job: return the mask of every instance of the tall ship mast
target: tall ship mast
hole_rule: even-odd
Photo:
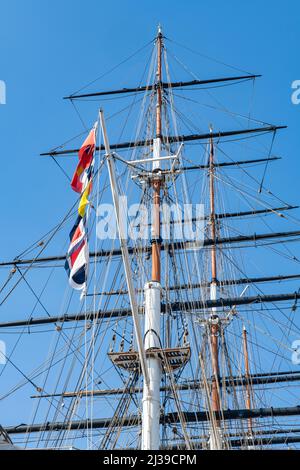
[[[240,103],[235,93],[251,86],[251,94],[259,75],[239,71],[229,76],[199,78],[172,51],[172,43],[158,26],[156,38],[139,51],[151,50],[140,81],[132,87],[89,92],[85,89],[66,97],[73,104],[85,128],[82,134],[41,155],[53,159],[66,179],[66,190],[74,197],[72,206],[55,226],[14,259],[0,261],[3,275],[0,304],[3,310],[0,329],[9,346],[2,374],[1,401],[6,410],[11,409],[11,422],[1,422],[4,446],[23,448],[74,449],[211,450],[300,448],[300,420],[298,340],[300,323],[297,316],[300,270],[295,248],[300,236],[300,220],[296,217],[298,206],[290,204],[272,190],[269,183],[273,165],[283,165],[275,153],[276,135],[287,126],[267,123],[227,108],[218,98],[223,91],[236,106]],[[31,297],[21,314],[12,313],[16,301],[29,291]],[[89,106],[89,125],[78,108],[82,103]],[[14,404],[21,399],[25,406],[22,415],[14,411]],[[170,77],[182,70],[189,79]],[[235,122],[235,127],[227,127],[230,120]]]

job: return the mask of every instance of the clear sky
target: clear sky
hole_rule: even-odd
[[[273,169],[271,181],[268,175],[268,183],[290,203],[299,203],[299,191],[300,105],[296,106],[291,103],[291,85],[294,80],[300,80],[299,51],[300,37],[300,1],[216,0],[212,2],[200,0],[173,1],[161,0],[114,0],[110,2],[101,0],[0,0],[0,80],[5,80],[7,95],[5,105],[0,105],[1,205],[0,260],[6,260],[15,256],[58,222],[75,200],[64,176],[51,159],[39,156],[40,152],[46,151],[82,132],[82,124],[70,103],[61,98],[98,77],[151,40],[156,35],[157,23],[161,23],[166,36],[197,51],[244,70],[262,74],[263,78],[257,84],[255,102],[255,117],[276,124],[289,125],[279,138],[278,151],[285,159]],[[103,78],[100,84],[102,88],[135,86],[135,71],[128,62],[121,71]],[[13,411],[3,410],[2,418],[5,424],[17,422],[19,410],[17,405]],[[200,66],[195,59],[193,70],[204,79],[213,75],[202,60]],[[23,318],[22,301],[19,297],[13,316]],[[88,124],[92,123],[97,109],[85,111]],[[71,174],[72,165],[67,163],[66,171]],[[9,313],[6,309],[2,318],[9,319]],[[223,74],[229,71],[225,67]]]
[[[61,100],[63,96],[76,90],[108,70],[154,37],[158,22],[162,23],[166,36],[210,56],[243,69],[264,75],[257,87],[255,116],[268,122],[283,123],[289,126],[281,141],[281,150],[287,157],[287,167],[298,168],[299,133],[297,129],[300,116],[300,106],[291,105],[291,82],[300,78],[298,46],[300,33],[298,24],[300,5],[296,0],[281,2],[255,0],[242,2],[236,0],[207,2],[202,0],[172,1],[147,1],[57,0],[1,0],[0,5],[0,79],[7,83],[7,105],[0,105],[0,135],[2,162],[2,200],[6,201],[2,208],[3,228],[1,232],[1,244],[5,249],[5,256],[14,256],[61,217],[57,207],[67,209],[73,196],[70,192],[64,193],[65,179],[51,160],[39,157],[39,153],[60,144],[82,131],[82,125],[70,103]],[[111,79],[114,85],[125,86],[134,84],[134,77],[128,66],[120,76],[118,72],[99,83],[109,89]],[[291,199],[297,197],[298,174],[294,171],[284,176],[289,179],[286,187],[291,193]],[[209,74],[196,63],[193,69],[204,78]]]

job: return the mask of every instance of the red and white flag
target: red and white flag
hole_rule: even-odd
[[[86,282],[88,273],[89,259],[89,253],[84,219],[79,216],[76,221],[74,226],[70,233],[70,246],[66,258],[65,268],[68,274],[70,286],[75,289],[84,289],[86,286]]]
[[[84,186],[87,178],[87,173],[93,161],[96,143],[96,135],[97,123],[96,123],[79,150],[79,161],[71,182],[71,186],[74,191],[80,193],[84,190]]]

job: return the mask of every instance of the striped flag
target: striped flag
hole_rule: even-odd
[[[78,216],[74,226],[70,233],[70,245],[66,257],[65,268],[68,274],[70,286],[75,289],[86,291],[86,287],[89,262],[89,254],[88,239],[86,231],[86,209],[89,203],[89,198],[92,188],[92,180],[94,164],[94,159],[97,125],[97,121],[79,151],[79,161],[71,183],[72,189],[81,194],[78,209]]]
[[[65,268],[68,274],[70,286],[75,289],[81,289],[85,288],[87,279],[89,260],[89,254],[88,249],[87,236],[85,228],[85,219],[79,216],[78,217],[75,224],[70,233],[70,246],[66,257]]]
[[[86,173],[89,169],[92,163],[94,157],[96,138],[96,136],[97,122],[82,145],[79,151],[79,161],[71,182],[71,186],[74,191],[80,193],[84,190],[84,182],[86,175]]]

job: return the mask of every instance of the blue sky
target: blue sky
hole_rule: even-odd
[[[0,106],[0,127],[2,226],[0,234],[0,260],[13,258],[60,220],[74,201],[74,197],[63,174],[51,160],[38,155],[82,132],[82,124],[70,103],[61,98],[98,77],[155,37],[157,24],[161,23],[166,36],[195,50],[241,69],[264,75],[256,86],[254,116],[269,123],[289,125],[278,140],[277,151],[285,159],[275,167],[267,182],[290,203],[299,203],[299,138],[300,107],[291,103],[291,83],[300,77],[299,54],[300,31],[299,27],[300,3],[294,0],[286,2],[260,1],[217,0],[213,2],[190,0],[184,2],[160,0],[144,1],[62,0],[2,0],[0,4],[0,80],[5,80],[7,91],[7,104]],[[130,61],[121,69],[99,81],[99,88],[135,86],[135,70]],[[189,64],[200,77],[209,78],[215,72],[228,73],[229,69],[221,66],[214,69],[211,64],[195,57]],[[97,113],[97,107],[91,106],[82,111],[87,123],[92,124]],[[17,405],[13,411],[2,415],[6,423],[17,422],[20,409]],[[19,318],[23,316],[22,299],[18,298],[12,314]],[[72,163],[69,159],[65,169],[71,175]],[[2,318],[8,320],[10,313],[6,308]],[[136,59],[135,66],[141,70],[141,59]],[[186,52],[181,49],[181,58]]]
[[[0,79],[5,80],[7,88],[7,104],[0,107],[0,136],[3,174],[1,191],[4,199],[9,201],[1,210],[6,229],[1,231],[1,239],[6,255],[11,256],[20,251],[61,216],[56,206],[66,209],[72,200],[71,192],[64,194],[65,180],[52,161],[39,157],[39,153],[61,143],[82,131],[82,125],[70,103],[61,100],[63,96],[76,90],[108,70],[154,37],[158,22],[162,23],[166,36],[210,56],[243,69],[264,74],[257,87],[255,115],[265,121],[289,125],[281,141],[281,149],[288,158],[288,166],[298,166],[299,134],[297,130],[300,108],[291,104],[291,82],[300,76],[297,48],[299,41],[299,2],[291,1],[286,3],[269,1],[261,2],[218,1],[208,2],[191,0],[186,2],[154,1],[150,3],[142,1],[106,1],[54,0],[34,1],[1,0],[0,56]],[[104,88],[113,85],[134,85],[134,75],[129,66],[98,83]],[[287,185],[293,196],[297,196],[297,177],[294,171],[286,175]],[[205,62],[195,62],[193,70],[206,78]],[[53,192],[53,183],[59,191]]]

